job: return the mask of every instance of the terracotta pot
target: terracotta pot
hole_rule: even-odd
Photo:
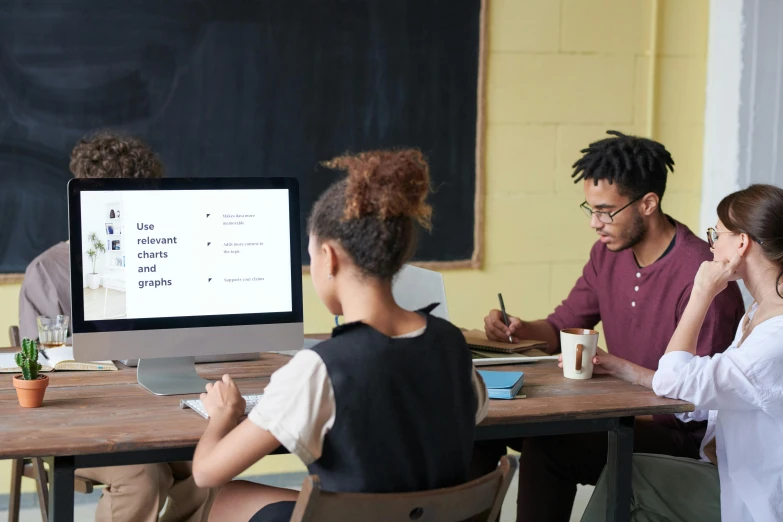
[[[39,375],[38,379],[32,380],[24,380],[22,375],[15,375],[13,382],[16,389],[19,402],[21,407],[28,408],[33,408],[40,407],[42,403],[46,389],[49,383],[49,377],[45,375]]]

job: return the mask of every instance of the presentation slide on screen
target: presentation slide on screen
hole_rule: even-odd
[[[84,320],[94,320],[282,312],[292,311],[289,217],[289,195],[286,189],[247,190],[87,191],[81,193],[81,212],[84,295]]]

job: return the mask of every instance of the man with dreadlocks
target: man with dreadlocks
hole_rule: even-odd
[[[500,311],[493,309],[485,320],[485,332],[490,339],[508,342],[509,336],[515,339],[538,339],[548,342],[552,353],[559,351],[559,330],[565,328],[593,328],[602,321],[606,346],[612,357],[619,357],[645,368],[655,371],[690,297],[694,279],[701,263],[713,259],[708,244],[694,235],[687,227],[663,213],[661,204],[669,170],[673,171],[674,160],[662,144],[649,139],[608,131],[609,137],[589,145],[573,166],[575,183],[583,181],[585,200],[580,206],[599,236],[581,276],[567,298],[547,319],[529,322],[509,315],[510,326],[505,325]],[[529,438],[522,441],[502,441],[521,450],[517,522],[567,522],[570,517],[577,484],[595,484],[606,462],[608,441],[605,433]],[[683,423],[672,415],[637,418],[634,435],[634,451],[697,458],[707,423]],[[698,355],[709,355],[723,351],[731,344],[738,324],[744,312],[741,294],[736,284],[732,283],[712,303],[699,337]],[[486,446],[477,448],[477,454],[491,453]],[[497,463],[497,454],[483,456]],[[606,372],[598,365],[596,373]]]

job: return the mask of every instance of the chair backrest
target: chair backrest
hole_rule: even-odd
[[[406,264],[401,269],[394,277],[392,289],[395,300],[400,307],[410,311],[414,311],[435,303],[440,303],[430,314],[450,321],[446,299],[444,279],[441,273]]]
[[[455,522],[470,521],[483,522],[496,520],[517,465],[514,457],[504,456],[495,471],[463,485],[423,492],[374,494],[325,492],[320,489],[320,481],[317,475],[311,475],[305,479],[290,522],[321,522],[338,520],[342,522],[397,522],[409,520],[420,522]]]
[[[9,326],[9,339],[12,347],[20,347],[21,343],[20,334],[18,326]]]

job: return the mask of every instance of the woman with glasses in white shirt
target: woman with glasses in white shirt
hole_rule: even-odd
[[[723,198],[718,207],[718,224],[708,230],[708,239],[714,255],[714,261],[703,263],[696,276],[689,302],[656,373],[600,351],[594,360],[599,372],[612,374],[629,381],[652,388],[656,394],[693,403],[697,411],[682,416],[684,420],[709,420],[701,451],[702,461],[657,455],[636,454],[633,460],[631,521],[681,521],[770,522],[783,520],[783,189],[769,185],[753,185]],[[700,329],[711,300],[728,285],[728,281],[743,280],[754,301],[741,323],[733,343],[725,352],[711,357],[697,357],[695,352]],[[607,497],[606,478],[602,477],[582,518],[583,522],[604,520]]]

